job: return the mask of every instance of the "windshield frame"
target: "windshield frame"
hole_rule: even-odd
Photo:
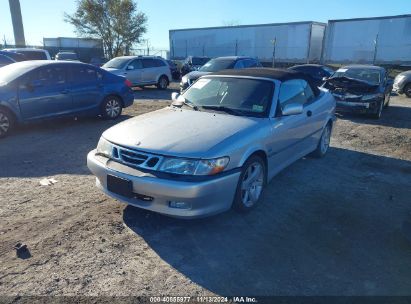
[[[207,72],[211,73],[218,72],[222,70],[228,69],[232,69],[235,65],[237,61],[238,60],[228,59],[222,59],[216,58],[210,60],[205,64],[197,71],[202,72]],[[225,62],[223,61],[230,62],[230,63],[228,66],[221,69],[216,69],[218,70],[212,69],[214,70],[208,70],[204,69],[206,64],[210,63],[211,64],[215,62]]]
[[[374,85],[381,85],[382,81],[381,72],[380,70],[371,68],[365,68],[349,67],[345,68],[343,67],[336,71],[335,72],[331,77],[330,79],[335,78],[344,77],[367,83]],[[366,80],[360,78],[354,77],[351,76],[353,75],[346,75],[346,74],[349,70],[353,70],[364,71],[370,73],[370,72],[375,73],[377,73],[379,77],[379,81],[377,83]],[[343,72],[342,72],[339,70],[347,70]]]
[[[275,95],[275,91],[278,83],[274,79],[270,79],[262,77],[247,76],[227,75],[205,75],[207,76],[200,77],[197,81],[202,79],[225,78],[235,79],[252,80],[264,81],[271,84],[268,102],[266,108],[264,112],[254,112],[239,108],[235,108],[225,107],[235,111],[244,113],[244,117],[264,118],[268,118],[271,116],[271,112],[274,101]],[[190,103],[192,104],[202,111],[223,113],[223,111],[219,111],[213,110],[203,109],[203,106],[213,106],[209,104],[203,105],[198,104],[194,101],[186,99]],[[180,95],[185,99],[184,95],[191,89],[191,86]],[[232,115],[231,113],[227,115]]]

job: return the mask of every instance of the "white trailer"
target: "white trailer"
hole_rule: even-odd
[[[323,53],[323,63],[364,63],[387,64],[411,64],[411,15],[401,15],[399,16],[394,16],[337,20],[330,20],[325,35]]]
[[[248,56],[257,58],[263,62],[272,62],[274,57],[275,62],[292,63],[298,63],[319,62],[321,58],[323,40],[326,24],[316,22],[309,21],[305,22],[283,23],[270,24],[249,25],[203,28],[181,29],[169,31],[170,48],[170,55],[172,59],[181,59],[191,56],[205,56],[210,57],[231,56],[235,55],[240,56]]]
[[[44,47],[52,47],[64,49],[64,48],[68,49],[79,48],[102,48],[102,40],[100,39],[84,38],[72,38],[62,37],[58,37],[56,38],[43,38],[43,43]]]

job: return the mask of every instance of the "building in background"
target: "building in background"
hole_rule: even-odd
[[[298,63],[319,62],[321,59],[323,40],[326,24],[317,22],[309,21],[305,22],[282,23],[272,24],[250,25],[203,28],[169,30],[170,55],[171,59],[181,59],[191,56],[205,56],[209,57],[230,56],[234,55],[241,56],[248,56],[257,58],[262,62],[273,64],[278,62],[285,63]]]
[[[48,50],[51,56],[54,57],[58,52],[67,51],[74,52],[79,56],[80,61],[85,62],[90,62],[94,58],[103,58],[104,56],[103,45],[102,40],[98,39],[84,38],[76,38],[59,37],[55,38],[43,38],[43,45],[44,49]]]
[[[324,63],[368,63],[398,65],[407,65],[411,64],[411,15],[402,15],[398,16],[392,16],[368,18],[349,19],[339,20],[329,20],[324,41],[323,59]]]

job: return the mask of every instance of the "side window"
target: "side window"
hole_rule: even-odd
[[[247,59],[249,60],[245,60],[245,66],[246,68],[250,68],[257,67],[257,63],[256,61],[252,59]]]
[[[310,86],[305,80],[301,80],[302,84],[304,88],[304,94],[307,100],[307,102],[312,102],[315,98],[314,94]]]
[[[96,83],[97,79],[97,74],[95,69],[87,67],[88,66],[73,66],[71,70],[72,72],[72,76],[71,78],[72,82],[80,84],[89,84]]]
[[[300,104],[304,105],[307,101],[305,94],[305,89],[301,80],[296,79],[292,80],[286,81],[281,84],[279,96],[279,102],[281,110],[283,110],[287,104]]]
[[[49,86],[64,85],[66,82],[66,70],[62,67],[44,67],[28,73],[20,79],[20,89],[27,89],[30,84],[34,81],[40,85],[44,87]]]
[[[238,61],[237,61],[234,67],[234,69],[241,69],[245,68],[244,60],[240,60]]]
[[[141,59],[137,59],[128,64],[128,70],[129,68],[130,67],[134,67],[130,70],[142,69],[143,67],[142,61]]]
[[[166,66],[166,63],[159,59],[155,59],[154,62],[155,62],[155,66],[158,67]]]
[[[143,62],[143,68],[151,68],[156,67],[156,63],[154,59],[144,59]]]

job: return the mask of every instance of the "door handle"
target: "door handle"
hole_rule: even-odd
[[[311,117],[313,113],[311,112],[313,111],[308,110],[310,111],[307,111],[306,115],[309,117]]]

